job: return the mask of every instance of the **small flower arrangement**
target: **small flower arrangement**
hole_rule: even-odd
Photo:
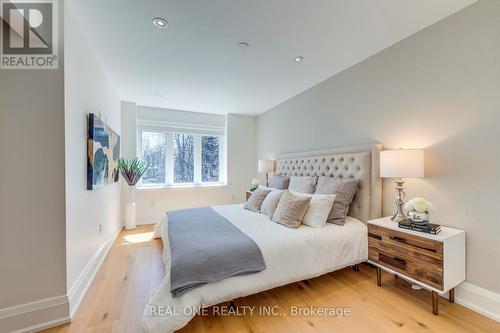
[[[252,192],[256,190],[260,184],[260,180],[257,178],[253,178],[251,184],[250,191]]]
[[[404,208],[408,213],[408,217],[412,220],[416,222],[429,222],[430,218],[430,215],[433,211],[433,206],[431,202],[424,198],[417,197],[412,199],[405,203]]]

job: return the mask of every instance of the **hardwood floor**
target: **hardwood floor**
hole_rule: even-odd
[[[430,292],[422,290],[418,291],[410,289],[410,284],[401,279],[395,279],[392,274],[382,273],[382,288],[376,287],[376,270],[361,264],[361,271],[357,273],[348,268],[313,279],[296,283],[236,300],[236,306],[278,306],[280,313],[287,315],[271,316],[262,315],[196,316],[181,332],[338,332],[500,332],[500,324],[457,304],[451,304],[444,298],[439,299],[440,315],[435,317],[432,313]],[[141,332],[140,324],[142,313],[150,295],[159,285],[164,275],[161,257],[162,245],[161,240],[152,240],[152,226],[141,226],[133,231],[122,231],[109,253],[80,307],[72,323],[47,330],[43,332]],[[306,309],[312,307],[323,308],[327,307],[350,308],[351,314],[343,317],[291,315],[291,305]]]

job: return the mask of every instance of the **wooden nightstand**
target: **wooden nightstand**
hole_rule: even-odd
[[[449,301],[454,303],[454,288],[465,280],[465,231],[441,226],[441,232],[436,235],[428,234],[399,228],[397,223],[391,221],[390,217],[382,218],[368,221],[368,250],[369,262],[377,267],[377,285],[381,287],[381,269],[389,272],[431,291],[432,291],[432,298],[433,314],[438,315],[438,294],[449,292]]]
[[[246,199],[244,200],[248,201],[248,200],[252,194],[254,192],[248,191],[247,190],[245,196],[246,194]]]

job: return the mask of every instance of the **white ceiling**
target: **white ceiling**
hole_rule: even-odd
[[[99,59],[105,67],[121,99],[143,105],[201,112],[259,114],[422,29],[471,4],[477,0],[217,0],[158,0],[154,1],[124,0],[86,0],[72,2],[72,7]],[[152,25],[152,17],[164,17],[170,25],[167,29],[160,30]],[[241,50],[236,44],[241,41],[249,42],[250,48]],[[304,56],[304,62],[296,64],[293,60],[298,55]]]

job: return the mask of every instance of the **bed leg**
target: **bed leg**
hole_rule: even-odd
[[[356,264],[352,266],[353,271],[358,272],[360,272],[360,269],[359,264]]]
[[[233,311],[237,310],[236,309],[236,306],[234,300],[231,300],[229,305],[229,309]]]

